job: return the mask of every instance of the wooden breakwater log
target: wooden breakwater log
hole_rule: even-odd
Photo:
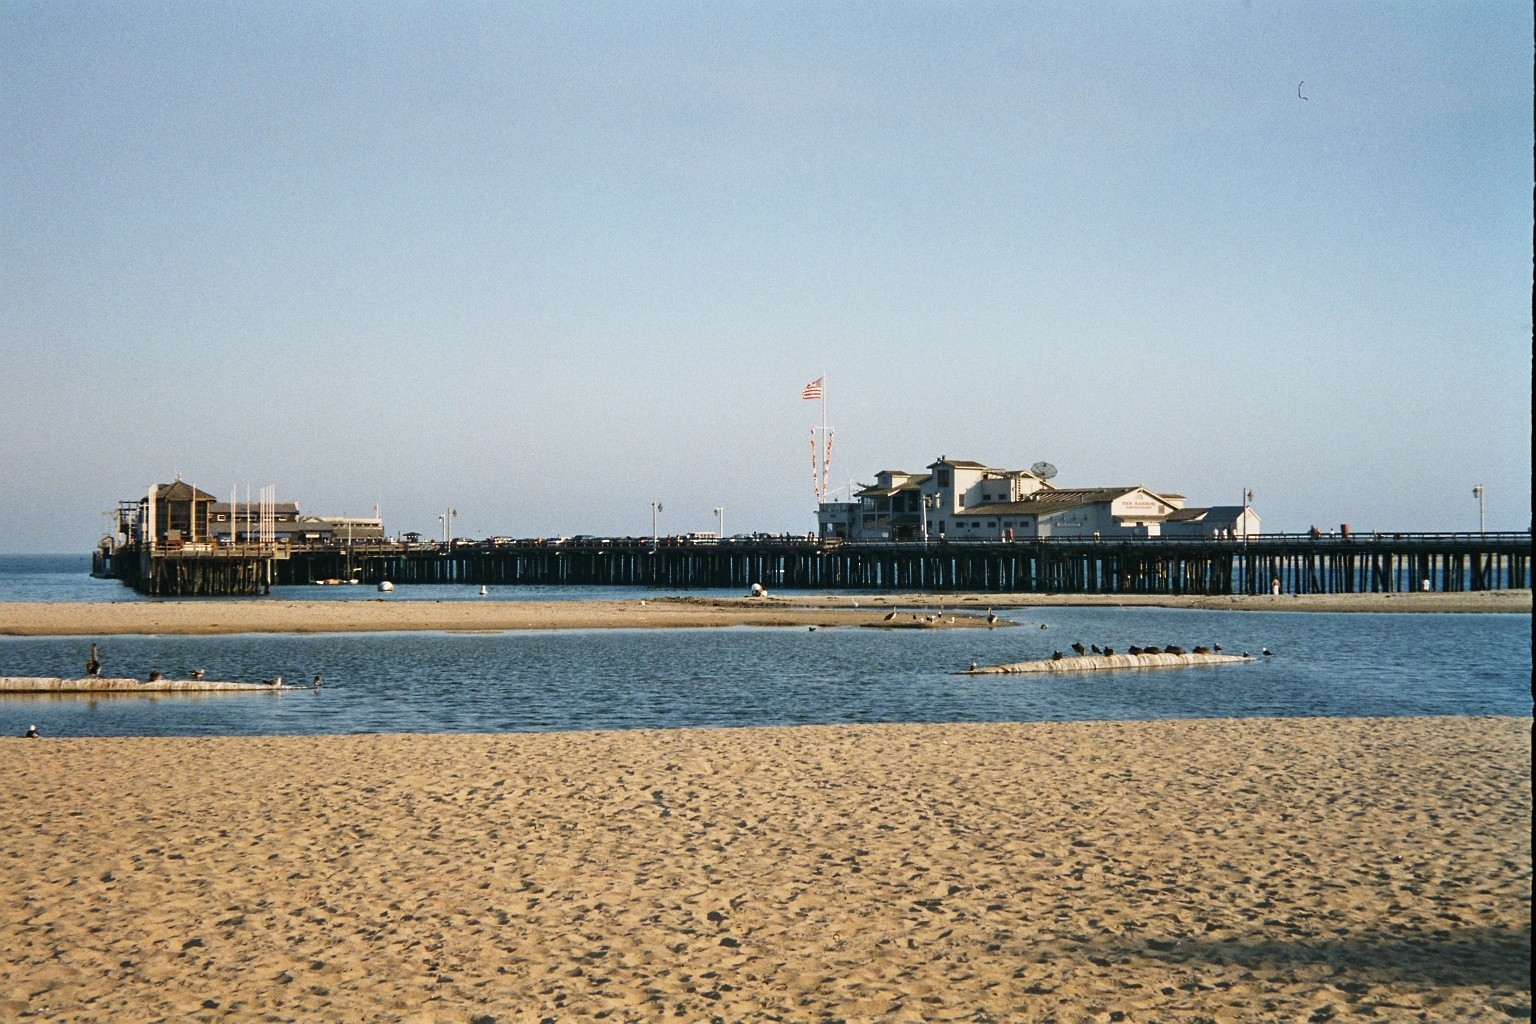
[[[976,667],[958,674],[1010,674],[1057,673],[1135,669],[1169,668],[1254,662],[1253,657],[1213,654],[1126,654],[1073,656],[1056,659],[1047,659],[992,666]]]
[[[121,694],[182,692],[187,693],[222,692],[258,692],[297,689],[300,687],[234,681],[162,679],[147,681],[134,678],[89,677],[73,679],[54,677],[0,677],[0,694],[110,693]]]

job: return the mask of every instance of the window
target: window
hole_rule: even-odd
[[[946,487],[950,486],[950,471],[947,469],[939,469],[936,475],[937,483],[939,487]]]

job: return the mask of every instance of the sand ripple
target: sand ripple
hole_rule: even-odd
[[[0,740],[0,813],[7,825],[0,890],[0,1018],[84,1021],[1008,1021],[1497,1020],[1530,1015],[1530,720],[1448,718],[852,727],[525,735],[186,739]]]

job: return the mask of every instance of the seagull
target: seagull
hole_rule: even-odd
[[[1304,85],[1304,79],[1298,83],[1298,98],[1305,100],[1310,99],[1301,93],[1302,85]]]
[[[282,676],[280,675],[272,679],[265,681],[265,685],[273,687],[281,687],[283,682]]]
[[[207,670],[200,668],[188,670],[188,677],[195,680],[200,680],[204,678]]]
[[[1217,653],[1221,652],[1223,648],[1220,644],[1213,644],[1212,647],[1213,652]]]
[[[970,671],[974,672],[977,671],[978,663],[973,659],[970,664]]]
[[[989,625],[994,625],[998,618],[991,608],[987,608],[986,620]]]
[[[29,725],[28,730],[24,733],[24,737],[29,738],[40,738],[40,733],[35,725]]]
[[[98,654],[98,648],[96,643],[92,643],[90,655],[86,665],[86,673],[91,676],[96,676],[100,675],[101,665]]]

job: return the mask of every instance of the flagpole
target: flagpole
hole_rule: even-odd
[[[825,372],[822,376],[822,394],[821,398],[822,410],[822,443],[824,450],[822,485],[821,490],[823,500],[826,500],[829,477],[830,446],[828,442],[827,425],[827,400],[826,396],[827,384]]]

